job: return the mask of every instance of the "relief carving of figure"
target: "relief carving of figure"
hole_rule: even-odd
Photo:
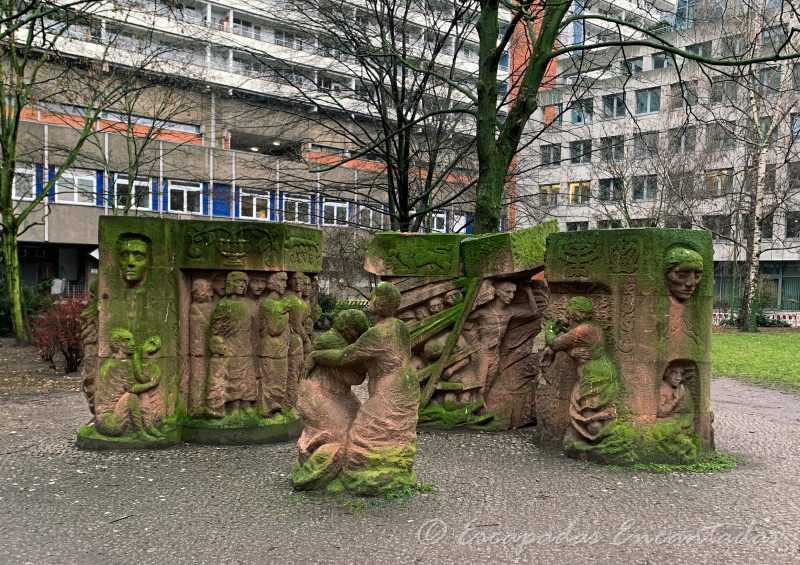
[[[127,233],[120,236],[116,243],[116,260],[120,267],[122,277],[128,288],[135,288],[141,286],[146,279],[151,262],[151,244],[149,238],[140,234]]]
[[[311,340],[307,332],[305,322],[310,315],[311,309],[304,299],[305,282],[307,278],[303,273],[295,272],[288,279],[289,286],[284,299],[288,303],[289,313],[289,322],[291,333],[288,356],[289,370],[286,394],[286,403],[291,406],[295,403],[297,392],[297,386],[303,371],[304,356],[306,351],[311,351]]]
[[[696,378],[697,374],[696,364],[692,361],[677,360],[670,363],[665,371],[663,379],[659,386],[657,418],[667,418],[694,412],[690,391],[685,384]]]
[[[95,393],[95,381],[98,369],[98,346],[99,324],[99,315],[97,289],[97,279],[91,282],[89,287],[90,299],[86,307],[81,313],[81,341],[84,353],[84,357],[81,369],[81,389],[88,402],[91,413],[95,413],[94,399]]]
[[[350,428],[345,459],[340,477],[344,486],[349,490],[366,494],[381,492],[381,488],[396,488],[405,484],[412,485],[417,481],[412,469],[415,450],[417,415],[420,393],[419,382],[409,363],[411,355],[411,339],[405,324],[394,316],[400,305],[401,298],[396,286],[382,281],[371,294],[369,309],[376,321],[376,325],[366,331],[352,344],[342,349],[312,351],[307,360],[309,372],[317,365],[340,368],[366,367],[369,375],[368,386],[369,398],[359,410]]]
[[[667,339],[670,346],[671,357],[689,357],[691,349],[698,337],[692,326],[691,313],[691,299],[702,277],[704,265],[701,255],[695,251],[681,246],[671,247],[665,257],[665,281],[670,300]]]
[[[205,403],[205,389],[206,385],[209,353],[208,344],[208,333],[211,317],[214,307],[214,289],[210,280],[199,278],[193,281],[191,290],[192,300],[189,312],[189,367],[190,373],[189,396],[188,400],[189,410],[192,415],[198,415],[202,413]]]
[[[226,278],[226,273],[222,272],[217,272],[212,277],[212,286],[214,293],[215,297],[214,301],[217,302],[222,298],[226,297],[226,289],[227,285]]]
[[[270,416],[280,412],[286,405],[287,383],[289,371],[288,358],[291,335],[291,330],[289,326],[289,305],[287,301],[266,299],[261,302],[260,311],[261,325],[257,351],[261,385],[260,402],[263,411],[266,416]]]
[[[317,489],[323,487],[337,476],[344,460],[348,431],[361,405],[350,386],[361,384],[366,376],[365,368],[355,365],[350,368],[336,368],[317,364],[299,384],[297,408],[305,424],[303,432],[298,442],[298,457],[292,473],[292,481],[296,489]],[[336,318],[333,328],[320,336],[314,346],[314,351],[340,350],[355,342],[369,327],[366,315],[360,310],[343,310]]]
[[[510,281],[492,281],[488,280],[483,283],[476,299],[478,306],[469,316],[463,326],[465,335],[469,342],[480,347],[481,362],[480,377],[481,389],[484,393],[491,388],[499,373],[501,352],[500,345],[511,318],[533,318],[539,315],[539,310],[532,287],[523,285],[527,300],[527,304],[512,304],[517,290],[517,285]]]
[[[559,320],[550,320],[546,322],[544,332],[545,342],[549,348],[543,355],[543,365],[548,365],[556,352],[564,352],[575,361],[577,377],[570,396],[569,414],[572,427],[566,436],[585,441],[593,441],[597,439],[607,424],[617,417],[614,402],[619,392],[619,382],[617,368],[609,353],[602,328],[593,319],[593,305],[587,297],[578,296],[571,299],[567,305],[568,327]]]
[[[232,271],[226,277],[226,297],[220,300],[213,311],[210,324],[211,338],[208,345],[214,357],[209,361],[208,380],[206,391],[206,412],[213,417],[223,417],[232,410],[250,408],[257,399],[257,385],[251,349],[252,312],[243,300],[248,284],[248,275],[240,271]]]
[[[445,307],[449,308],[459,303],[463,300],[463,295],[462,291],[458,289],[454,289],[446,293],[444,297]]]

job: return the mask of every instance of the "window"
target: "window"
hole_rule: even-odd
[[[275,44],[285,47],[300,50],[304,49],[302,39],[292,32],[280,30],[274,30],[274,40]]]
[[[169,195],[169,211],[193,214],[202,214],[202,185],[197,183],[174,181],[169,181],[168,185]]]
[[[541,166],[557,166],[561,160],[561,148],[560,144],[550,144],[546,145],[542,145],[540,150],[541,154]]]
[[[114,185],[115,204],[117,208],[126,209],[150,209],[150,183],[148,179],[141,178],[133,180],[132,184],[126,176],[122,175],[116,178]]]
[[[695,151],[696,139],[696,126],[687,126],[670,130],[670,137],[672,145],[672,151],[676,153],[686,153]]]
[[[574,124],[588,124],[592,123],[593,106],[593,102],[591,98],[576,101],[571,108],[571,122]]]
[[[598,223],[598,229],[618,229],[622,228],[622,222],[619,220],[614,219],[610,220],[600,220]]]
[[[658,154],[659,139],[659,132],[648,132],[646,133],[639,133],[634,135],[634,156],[637,158],[645,158],[655,156]]]
[[[240,217],[267,220],[274,219],[274,213],[270,213],[270,194],[261,194],[242,192],[240,198]]]
[[[639,218],[635,219],[629,219],[629,226],[633,228],[650,227],[656,227],[657,223],[656,219],[652,218]]]
[[[657,187],[657,179],[656,175],[648,175],[646,176],[639,176],[633,177],[633,189],[632,191],[634,200],[652,200],[655,198]]]
[[[774,235],[773,230],[774,219],[774,215],[770,213],[763,218],[761,222],[761,241],[768,241],[772,240]]]
[[[600,138],[601,152],[601,161],[608,162],[620,161],[624,159],[624,136],[611,136],[611,137]]]
[[[792,114],[790,117],[790,124],[792,139],[793,141],[797,141],[800,137],[800,114]]]
[[[787,46],[788,41],[787,30],[782,25],[764,29],[761,33],[761,39],[762,47],[766,50],[776,52]]]
[[[606,118],[617,118],[625,116],[625,102],[623,93],[607,95],[602,97],[603,105],[603,113]]]
[[[333,84],[331,78],[327,77],[323,75],[319,75],[317,79],[317,87],[319,91],[326,92],[330,92]]]
[[[359,212],[359,223],[361,227],[376,229],[382,229],[384,226],[384,215],[382,211],[373,209],[367,207],[361,206]]]
[[[622,71],[627,74],[635,74],[639,73],[643,71],[643,57],[634,57],[632,58],[627,58],[621,62]]]
[[[800,239],[800,212],[796,211],[788,211],[786,214],[786,238],[793,239]]]
[[[433,233],[446,233],[447,220],[446,215],[447,214],[439,212],[441,213],[432,213],[429,218],[431,223],[430,232]]]
[[[707,41],[705,42],[688,45],[685,50],[689,53],[696,55],[700,57],[710,57],[712,50],[712,41]]]
[[[707,143],[710,150],[721,149],[732,149],[736,146],[735,131],[735,122],[722,120],[716,123],[707,125]]]
[[[683,229],[692,229],[692,224],[691,219],[683,218],[679,216],[669,216],[665,218],[665,223],[664,227],[668,228]]]
[[[660,109],[660,87],[653,88],[636,91],[636,114],[645,114],[658,112]]]
[[[560,186],[559,182],[554,184],[540,185],[539,188],[539,202],[541,206],[556,206],[558,203],[558,194]]]
[[[715,240],[721,240],[725,238],[730,238],[732,234],[732,223],[730,215],[707,215],[702,217],[702,222],[704,227],[712,232],[712,238]]]
[[[283,202],[283,218],[285,222],[302,223],[310,223],[310,199],[308,196],[296,195],[285,195]]]
[[[733,169],[727,168],[706,171],[706,191],[709,196],[719,196],[732,193],[733,189]]]
[[[652,59],[653,69],[664,69],[669,68],[674,66],[674,56],[665,52],[657,52],[652,55]]]
[[[800,162],[789,162],[787,165],[787,175],[788,187],[790,191],[796,191],[800,190]]]
[[[498,69],[502,71],[509,71],[509,52],[503,52],[499,60],[498,65]]]
[[[56,183],[55,190],[55,201],[59,203],[69,203],[89,205],[94,205],[96,201],[96,181],[95,172],[88,170],[70,169],[65,171]]]
[[[323,224],[328,225],[333,225],[342,226],[347,225],[348,217],[348,203],[340,201],[325,201],[323,207]]]
[[[584,140],[580,141],[570,142],[569,146],[570,148],[570,162],[573,164],[582,164],[591,162],[592,144],[592,140]]]
[[[747,51],[748,46],[742,35],[733,35],[729,36],[722,37],[721,54],[721,58],[725,59],[742,57]]]
[[[508,94],[509,90],[509,86],[507,82],[498,82],[498,96],[501,100],[505,99]]]
[[[544,125],[562,125],[563,121],[563,105],[559,103],[557,104],[543,106]]]
[[[759,93],[763,96],[769,96],[777,94],[780,90],[781,86],[781,69],[778,67],[773,67],[770,66],[759,69]]]
[[[588,231],[588,221],[576,221],[574,222],[566,222],[566,231]]]
[[[713,77],[711,83],[711,89],[710,98],[712,103],[718,103],[729,102],[735,100],[737,96],[737,84],[735,81],[724,76]]]
[[[599,184],[599,189],[598,198],[602,201],[615,201],[622,200],[624,192],[623,178],[609,178],[607,179],[600,179]]]
[[[577,182],[569,182],[569,205],[583,205],[589,203],[590,191],[590,181],[581,181]]]
[[[800,63],[792,65],[792,86],[796,89],[800,89]]]
[[[35,185],[36,179],[35,170],[32,165],[20,165],[18,164],[16,168],[12,183],[12,198],[16,200],[32,200],[35,196]]]
[[[690,107],[696,105],[698,100],[697,89],[697,81],[685,81],[671,84],[670,89],[671,107],[674,109],[678,109],[686,107]]]
[[[459,51],[459,55],[465,60],[471,62],[477,63],[479,60],[479,55],[478,53],[479,49],[477,44],[465,42],[464,43]]]

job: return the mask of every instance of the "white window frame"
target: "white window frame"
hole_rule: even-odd
[[[137,186],[146,186],[147,191],[146,206],[139,206],[135,198],[134,204],[128,207],[120,205],[119,198],[120,194],[119,190],[119,186],[122,182],[130,188],[131,184],[126,175],[116,175],[114,179],[113,192],[114,204],[117,209],[150,210],[151,210],[151,200],[152,196],[151,191],[151,182],[149,178],[138,178],[133,180],[133,192],[135,197]],[[127,193],[130,198],[130,189]]]
[[[635,94],[636,98],[636,105],[635,109],[637,115],[643,115],[654,114],[660,112],[661,106],[661,88],[659,87],[637,90]],[[644,102],[641,106],[644,110],[640,111],[640,97],[644,96]],[[653,108],[655,104],[653,102],[656,98],[658,101],[657,108]]]
[[[311,223],[312,213],[312,208],[310,196],[294,195],[285,194],[283,198],[283,220],[290,223],[307,224]],[[304,204],[307,206],[307,220],[301,220],[296,219],[292,220],[287,220],[286,217],[287,216],[286,212],[289,205],[293,205],[295,218],[298,216],[297,206]]]
[[[20,164],[18,163],[15,168],[14,176],[12,180],[12,199],[19,201],[30,201],[35,199],[36,195],[36,167],[32,164]],[[17,179],[21,176],[29,176],[31,179],[31,190],[28,196],[19,196],[17,193]]]
[[[323,205],[322,224],[328,226],[347,226],[349,218],[349,203],[345,201],[331,200],[324,200]],[[338,217],[338,211],[344,209],[345,215],[344,222],[341,222]],[[333,222],[328,221],[328,209],[330,206],[333,210]]]
[[[56,182],[54,187],[55,197],[54,202],[61,204],[67,204],[87,206],[92,206],[96,205],[96,175],[94,171],[83,169],[66,169]],[[79,180],[88,181],[91,185],[91,193],[92,200],[89,202],[79,200],[79,194],[83,194],[79,189]],[[63,182],[71,178],[72,180],[72,188],[68,192],[64,189]]]
[[[624,118],[626,114],[625,97],[625,93],[614,93],[602,97],[603,112],[605,119],[611,119]],[[612,100],[612,113],[610,114],[606,112],[607,109],[606,100]]]
[[[360,227],[372,229],[383,229],[385,222],[385,215],[382,210],[376,210],[376,209],[364,206],[359,206],[358,217]]]
[[[195,215],[202,215],[204,206],[204,197],[202,184],[198,182],[184,181],[178,181],[168,180],[168,211],[172,213]],[[195,211],[191,211],[187,210],[187,195],[190,191],[199,193],[199,210]],[[180,190],[183,194],[183,210],[174,210],[172,207],[172,196],[173,190]]]
[[[446,212],[433,212],[430,214],[431,224],[430,229],[430,233],[447,233],[447,216]]]
[[[271,206],[271,196],[269,192],[265,193],[254,193],[242,191],[239,196],[239,217],[260,221],[269,221],[274,220],[274,211]],[[257,202],[260,200],[266,201],[267,217],[261,217],[257,215],[258,207]],[[243,203],[249,200],[252,211],[250,215],[246,215],[242,212],[244,208]]]
[[[656,175],[642,175],[633,177],[631,196],[634,201],[650,201],[655,200],[658,188],[658,181]],[[637,188],[641,187],[641,194],[637,197]]]

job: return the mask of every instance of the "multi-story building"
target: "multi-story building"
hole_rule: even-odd
[[[529,128],[537,135],[520,156],[519,197],[515,203],[518,227],[556,217],[562,230],[576,230],[655,226],[709,229],[714,233],[717,306],[734,308],[739,299],[751,198],[756,179],[754,155],[762,146],[761,162],[765,161],[765,216],[761,226],[760,273],[776,290],[775,310],[800,311],[800,110],[800,66],[785,61],[736,69],[704,66],[652,47],[632,46],[563,57],[558,62],[558,86],[540,94],[540,107]],[[658,32],[669,43],[690,53],[725,59],[767,54],[785,46],[787,23],[766,4],[765,24],[753,33],[752,19],[742,30],[740,18],[718,18],[714,25],[692,25],[701,5],[680,3],[674,26],[665,26]]]
[[[354,70],[333,55],[319,26],[310,26],[307,17],[285,2],[231,0],[214,2],[188,0],[182,3],[106,3],[92,15],[70,25],[56,45],[66,61],[103,58],[105,66],[126,66],[147,75],[159,87],[148,89],[147,98],[118,100],[101,115],[75,163],[55,185],[19,240],[24,283],[30,285],[48,279],[62,279],[70,292],[81,292],[96,266],[97,224],[99,216],[122,213],[216,219],[238,219],[301,223],[328,229],[357,226],[375,229],[387,228],[386,209],[380,205],[382,174],[385,163],[360,149],[352,134],[337,134],[336,122],[326,123],[319,108],[334,101],[343,119],[368,121],[368,97]],[[22,203],[43,190],[75,138],[75,126],[83,115],[82,102],[65,95],[59,103],[33,104],[24,112],[14,196]],[[454,59],[461,81],[473,81],[477,71],[477,36],[470,30],[444,47],[442,57]],[[466,198],[449,203],[429,217],[424,227],[437,232],[468,230],[472,206]],[[344,6],[358,24],[369,25],[357,2]],[[468,181],[473,172],[453,170],[447,180],[456,185]],[[329,170],[324,165],[342,158],[351,158],[345,165]],[[419,30],[422,45],[429,39],[421,19]],[[501,76],[507,76],[507,57],[501,64]],[[466,125],[453,135],[469,135]]]

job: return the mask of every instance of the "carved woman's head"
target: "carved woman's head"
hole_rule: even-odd
[[[388,318],[394,316],[400,305],[401,299],[400,293],[394,285],[388,282],[380,282],[370,296],[368,310],[377,316]]]
[[[704,267],[703,260],[700,254],[686,247],[677,246],[670,249],[667,253],[665,259],[666,270],[665,275],[666,284],[669,295],[679,302],[689,301],[701,279]]]
[[[150,241],[147,237],[140,234],[127,233],[121,235],[116,243],[116,258],[120,268],[123,278],[130,287],[138,286],[145,278],[151,262],[151,248]]]
[[[247,274],[241,271],[233,271],[228,274],[226,280],[226,292],[228,296],[235,295],[241,296],[245,294],[248,284],[248,278]]]

